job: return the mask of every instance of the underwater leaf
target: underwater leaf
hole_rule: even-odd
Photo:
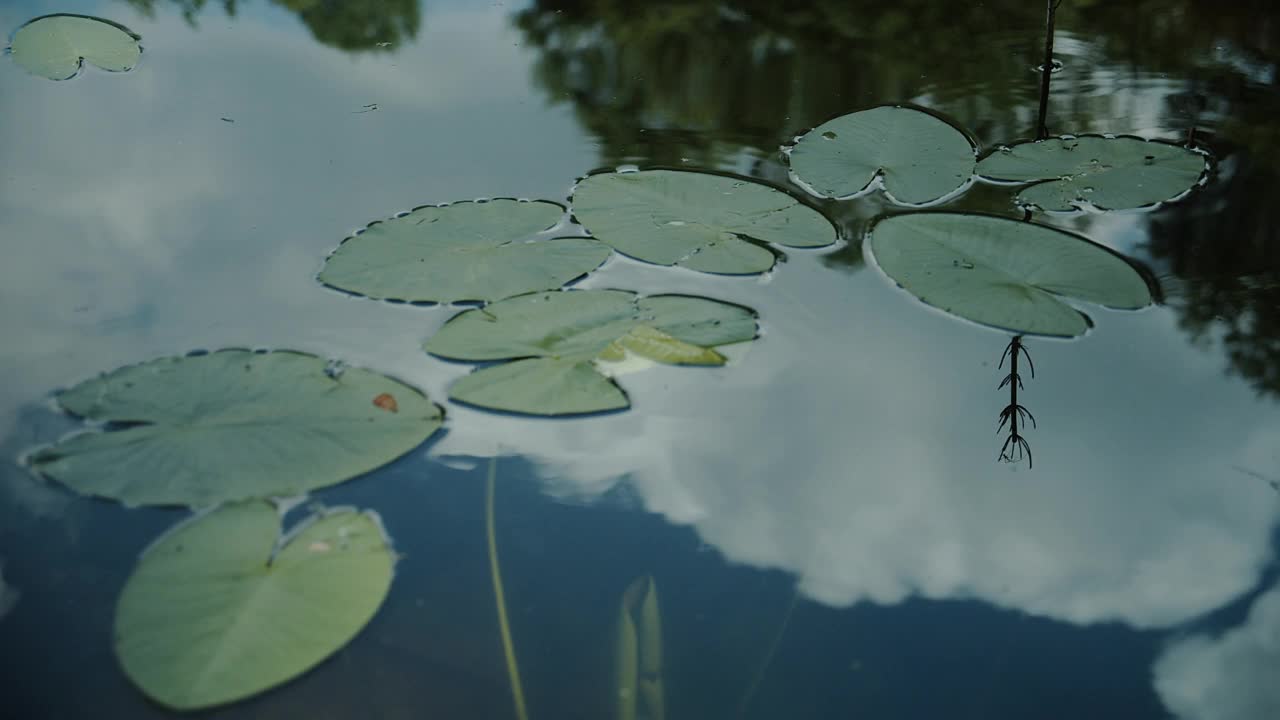
[[[481,369],[455,383],[449,392],[452,399],[487,408],[537,415],[568,415],[629,407],[625,393],[597,371],[594,360],[616,360],[627,351],[669,364],[720,365],[725,359],[711,347],[750,340],[756,335],[756,314],[747,308],[704,298],[675,295],[640,297],[631,292],[615,290],[574,290],[528,294],[454,315],[424,346],[428,352],[445,358],[468,361],[517,360],[510,363]]]
[[[633,720],[639,717],[661,720],[665,719],[665,698],[663,675],[662,627],[656,585],[652,576],[647,575],[635,579],[625,591],[620,602],[617,639],[615,643],[615,663],[617,708],[616,717],[622,720]]]
[[[649,170],[636,172],[604,173],[587,176],[576,185],[571,200],[573,215],[597,238],[630,257],[661,265],[677,265],[703,272],[727,274],[753,274],[767,271],[775,263],[775,255],[763,244],[772,243],[793,247],[819,247],[832,244],[837,238],[834,226],[821,214],[785,192],[744,179],[715,174],[669,170]]]
[[[1150,287],[1134,267],[1118,255],[1077,235],[1043,225],[1006,218],[962,213],[926,212],[889,216],[873,224],[869,235],[870,247],[877,264],[892,279],[923,302],[965,319],[1014,332],[1072,337],[1086,332],[1088,319],[1059,298],[1068,298],[1115,308],[1134,309],[1151,304]]]
[[[177,526],[145,552],[120,594],[115,619],[115,652],[126,674],[148,697],[169,708],[190,711],[240,700],[286,682],[310,669],[346,644],[370,621],[386,596],[392,580],[395,557],[376,514],[338,507],[313,514],[282,539],[280,513],[266,502],[226,505]]]
[[[328,373],[325,359],[289,351],[261,352],[225,350],[204,355],[165,358],[125,367],[77,385],[57,396],[58,403],[67,411],[90,420],[109,423],[102,431],[83,432],[36,453],[31,460],[33,468],[83,494],[111,498],[129,505],[207,505],[227,501],[298,494],[343,481],[383,465],[419,445],[442,425],[442,411],[420,391],[377,373],[355,367]]]
[[[84,60],[107,71],[118,72],[130,70],[138,63],[141,52],[137,37],[122,27],[108,21],[90,17],[71,15],[51,15],[34,19],[17,30],[10,45],[14,61],[31,73],[53,80],[69,79],[78,73]]]
[[[555,227],[564,216],[564,208],[552,202],[498,199],[481,202],[464,201],[442,206],[420,207],[409,214],[374,223],[343,242],[327,260],[318,280],[339,289],[377,299],[428,302],[491,301],[535,291],[556,289],[600,266],[612,252],[608,247],[592,239],[571,237],[531,240],[532,236]]]
[[[1129,137],[1078,136],[1025,142],[998,149],[978,163],[977,172],[983,179],[999,182],[1037,182],[1018,193],[1018,203],[1052,211],[1069,211],[1086,204],[1109,210],[1140,208],[1179,197],[1197,184],[1207,168],[1206,156],[1172,144]]]
[[[882,176],[886,195],[896,203],[918,205],[935,202],[959,190],[972,179],[977,150],[962,131],[926,112],[902,107],[883,106],[840,116],[818,126],[801,137],[790,152],[790,164],[794,179],[820,197],[846,199],[866,191],[878,175]]]

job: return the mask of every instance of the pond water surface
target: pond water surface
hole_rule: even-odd
[[[1214,156],[1207,182],[1185,198],[1150,211],[1038,216],[1133,258],[1158,278],[1164,301],[1139,312],[1089,309],[1095,327],[1076,341],[1025,338],[1037,370],[1019,397],[1039,422],[1026,433],[1035,463],[998,463],[999,361],[1010,335],[928,309],[864,259],[861,240],[871,218],[894,209],[879,192],[850,201],[813,201],[841,230],[837,247],[793,251],[766,277],[713,276],[615,256],[577,286],[704,295],[756,308],[762,334],[719,369],[660,367],[624,377],[631,410],[581,419],[526,419],[446,402],[448,386],[472,368],[425,355],[420,346],[455,310],[378,302],[327,290],[314,280],[327,254],[358,227],[418,205],[484,197],[566,199],[575,179],[594,169],[626,165],[724,170],[792,188],[779,147],[834,116],[891,102],[925,106],[969,130],[982,148],[1035,135],[1044,24],[1042,3],[816,2],[787,13],[766,2],[295,0],[21,0],[0,6],[0,28],[58,11],[105,17],[141,34],[144,55],[135,70],[49,82],[0,57],[0,449],[0,555],[9,610],[0,621],[5,716],[17,718],[170,717],[128,683],[112,654],[114,603],[140,552],[187,510],[131,508],[78,496],[20,466],[22,454],[77,427],[50,402],[56,391],[118,366],[198,349],[288,347],[383,371],[423,389],[448,409],[444,430],[408,456],[315,497],[378,510],[402,557],[386,604],[351,644],[299,679],[245,702],[198,714],[218,718],[515,718],[489,580],[483,494],[489,458],[497,456],[496,532],[529,718],[615,718],[614,642],[620,597],[635,577],[653,576],[661,607],[667,718],[1083,718],[1257,720],[1280,717],[1280,203],[1280,17],[1269,3],[1169,0],[1116,4],[1065,0],[1058,16],[1048,130],[1194,141]],[[1010,188],[978,184],[946,206],[1021,217]]]

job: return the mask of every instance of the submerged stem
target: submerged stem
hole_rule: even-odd
[[[740,718],[746,717],[746,712],[764,674],[771,663],[786,631],[800,596],[799,582],[797,582],[782,620],[751,682],[739,703],[738,714]]]
[[[528,720],[526,707],[506,609],[495,535],[494,511],[497,459],[496,454],[491,460],[486,485],[485,502],[488,555],[492,582],[494,590],[500,632],[517,720]]]

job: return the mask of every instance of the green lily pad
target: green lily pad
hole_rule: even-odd
[[[534,291],[556,289],[600,266],[612,252],[608,247],[592,239],[576,237],[532,240],[532,236],[555,227],[563,218],[565,208],[552,202],[498,199],[481,202],[464,201],[442,206],[425,206],[399,217],[373,223],[341,244],[327,260],[319,281],[336,288],[374,298],[424,302],[492,301]]]
[[[1063,297],[1120,309],[1137,309],[1152,303],[1149,285],[1132,265],[1115,253],[1080,236],[1043,225],[1006,218],[973,214],[929,212],[894,215],[877,221],[870,230],[869,241],[875,261],[888,276],[925,303],[974,322],[1021,333],[1071,337],[1085,333],[1089,319],[1063,301]]]
[[[908,108],[884,106],[840,116],[822,124],[802,136],[790,152],[790,164],[794,180],[816,195],[829,198],[846,199],[871,190],[877,177],[882,178],[885,194],[896,204],[919,205],[937,202],[961,190],[972,179],[977,149],[963,132],[929,113]]]
[[[442,411],[420,391],[372,371],[350,368],[334,374],[320,357],[285,351],[259,353],[242,350],[226,350],[203,355],[164,358],[120,369],[78,385],[58,395],[58,404],[73,414],[108,424],[104,430],[79,433],[32,455],[32,468],[82,494],[115,499],[127,505],[204,505],[244,499],[294,495],[332,485],[376,468],[417,447],[442,425]]]
[[[747,308],[705,298],[676,295],[640,297],[631,292],[615,290],[580,290],[539,293],[507,299],[480,309],[468,310],[453,317],[424,346],[428,352],[445,358],[477,362],[512,359],[516,361],[481,369],[456,382],[450,390],[451,399],[486,408],[535,415],[568,415],[622,409],[630,405],[624,392],[595,368],[596,360],[615,360],[629,352],[666,364],[721,365],[726,360],[712,347],[751,340],[756,336],[756,314]]]
[[[335,507],[312,515],[282,538],[280,513],[267,502],[226,505],[174,527],[145,552],[120,594],[115,619],[115,651],[126,674],[149,698],[171,709],[194,710],[234,702],[279,685],[309,670],[349,642],[372,618],[387,595],[392,580],[395,555],[375,513]]]
[[[1069,211],[1088,205],[1107,210],[1134,209],[1176,199],[1198,184],[1207,168],[1206,156],[1176,145],[1130,137],[1078,136],[1026,142],[998,149],[978,163],[977,172],[984,179],[997,182],[1036,182],[1018,193],[1018,203],[1052,211]]]
[[[31,20],[15,32],[10,48],[14,61],[31,73],[53,80],[68,79],[78,74],[84,60],[107,71],[120,72],[132,69],[138,62],[141,52],[137,36],[117,24],[97,18],[73,15],[49,15]]]
[[[587,176],[576,185],[571,200],[572,213],[594,236],[626,255],[661,266],[677,265],[701,272],[728,274],[757,274],[771,269],[776,256],[765,244],[774,243],[791,247],[820,247],[835,243],[836,229],[823,215],[782,191],[744,179],[707,173],[667,170],[649,170],[634,172],[604,173]]]

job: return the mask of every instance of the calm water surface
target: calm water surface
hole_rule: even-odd
[[[1038,372],[1021,397],[1040,422],[1028,433],[1035,465],[997,463],[998,361],[1009,335],[930,311],[865,262],[860,241],[869,220],[889,208],[880,195],[820,206],[846,240],[825,251],[794,251],[766,278],[714,277],[615,257],[580,286],[702,294],[757,308],[763,336],[718,369],[658,368],[624,378],[634,408],[611,416],[555,421],[501,416],[450,404],[444,433],[393,464],[316,496],[379,510],[403,558],[381,612],[351,644],[296,682],[204,716],[232,718],[514,718],[488,578],[482,502],[487,459],[498,455],[497,531],[530,718],[613,718],[616,691],[611,667],[619,598],[633,578],[652,573],[661,599],[668,718],[1083,718],[1257,720],[1280,717],[1280,574],[1275,563],[1280,513],[1280,110],[1280,15],[1268,3],[1165,0],[1122,4],[1066,0],[1059,15],[1048,127],[1053,133],[1105,132],[1198,142],[1216,157],[1207,185],[1158,211],[1050,216],[1044,221],[1080,232],[1150,267],[1165,300],[1142,312],[1090,311],[1097,327],[1078,341],[1026,340]],[[166,717],[125,680],[111,653],[114,601],[144,546],[187,513],[82,499],[18,466],[21,453],[76,426],[51,406],[53,392],[123,363],[228,346],[301,349],[394,374],[442,399],[469,367],[426,357],[419,346],[454,311],[366,301],[322,288],[313,279],[327,253],[357,227],[418,205],[481,197],[565,198],[577,176],[622,164],[710,168],[788,184],[778,146],[833,116],[888,102],[913,102],[951,117],[985,148],[1034,134],[1044,17],[1042,3],[818,2],[786,13],[770,2],[575,2],[199,0],[19,1],[0,6],[6,33],[39,14],[74,12],[106,17],[139,32],[146,52],[135,71],[50,82],[0,61],[0,449],[0,554],[7,591],[21,596],[0,623],[5,716],[17,718]],[[1018,216],[1010,189],[977,185],[949,206]]]

